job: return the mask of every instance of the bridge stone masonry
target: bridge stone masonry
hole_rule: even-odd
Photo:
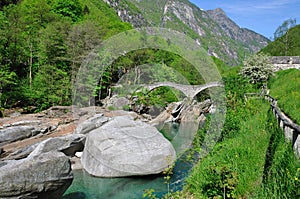
[[[273,64],[275,72],[281,70],[286,70],[292,68],[299,69],[300,71],[300,56],[274,56],[270,57],[270,59],[271,64]]]
[[[200,85],[189,85],[179,84],[171,82],[159,82],[154,84],[142,85],[142,86],[150,91],[151,91],[159,87],[161,87],[165,86],[174,88],[181,91],[183,93],[188,97],[190,98],[194,98],[197,94],[206,89],[214,87],[223,87],[224,85],[220,82],[211,82],[206,84]]]

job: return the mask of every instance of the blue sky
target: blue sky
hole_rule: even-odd
[[[228,16],[242,28],[247,28],[256,32],[263,35],[268,38],[273,38],[273,34],[278,27],[286,20],[291,18],[294,19],[295,17],[298,25],[300,21],[300,0],[189,0],[193,3],[199,7],[205,10],[209,10],[217,8],[222,8]]]

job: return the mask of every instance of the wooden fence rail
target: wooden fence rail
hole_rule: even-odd
[[[300,126],[295,123],[283,113],[277,105],[277,100],[269,95],[267,93],[265,96],[264,94],[266,101],[267,99],[270,103],[272,111],[274,115],[277,120],[280,127],[284,132],[285,136],[286,139],[290,141],[292,145],[294,150],[298,157],[300,157]]]
[[[300,157],[300,127],[299,125],[295,123],[283,113],[280,109],[277,104],[277,100],[268,94],[269,92],[270,91],[265,88],[264,87],[260,93],[246,93],[245,92],[244,97],[246,101],[250,98],[260,98],[264,97],[270,104],[273,114],[277,120],[280,127],[284,132],[285,136],[286,139],[290,141],[297,156]]]

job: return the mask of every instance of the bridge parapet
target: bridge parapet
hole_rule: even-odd
[[[270,61],[273,65],[274,67],[274,71],[285,70],[292,68],[299,69],[300,71],[300,56],[272,56],[271,58],[270,56]]]
[[[187,85],[179,84],[171,82],[158,82],[158,83],[146,85],[144,85],[142,86],[150,91],[151,91],[159,87],[161,87],[165,86],[174,88],[181,91],[182,92],[188,97],[193,98],[199,93],[204,90],[209,88],[216,87],[225,86],[220,82],[211,82],[206,84],[200,85]]]

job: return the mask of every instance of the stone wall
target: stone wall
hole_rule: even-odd
[[[300,70],[300,56],[273,56],[270,61],[274,66],[275,71],[284,70],[292,68],[295,68]]]

